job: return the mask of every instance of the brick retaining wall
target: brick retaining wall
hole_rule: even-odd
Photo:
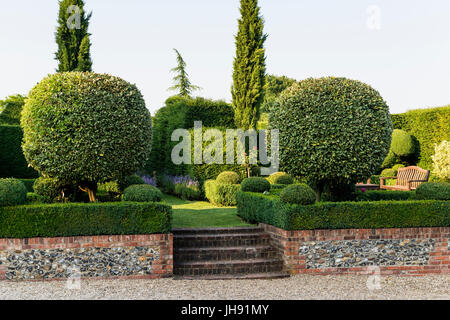
[[[173,276],[173,234],[153,234],[151,235],[128,235],[94,236],[16,239],[0,239],[0,280],[48,280],[65,279],[77,274],[82,278],[159,278]]]
[[[270,234],[273,245],[277,247],[282,255],[286,266],[292,274],[362,274],[373,273],[373,269],[369,270],[369,266],[379,266],[380,273],[385,275],[392,274],[418,275],[425,274],[449,274],[450,256],[450,227],[421,228],[367,229],[317,230],[288,231],[264,224],[259,225]]]

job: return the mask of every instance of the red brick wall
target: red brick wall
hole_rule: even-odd
[[[387,275],[392,274],[417,275],[428,274],[450,274],[450,255],[449,251],[450,227],[422,228],[404,228],[382,229],[353,229],[331,230],[314,230],[288,231],[272,226],[264,224],[259,225],[270,234],[273,245],[277,247],[282,254],[286,266],[292,274],[321,274],[325,275],[330,274],[367,274],[368,267],[328,268],[315,268],[307,267],[307,257],[299,253],[300,247],[309,242],[314,241],[364,240],[417,239],[424,240],[433,239],[434,243],[434,248],[429,254],[428,264],[424,265],[407,265],[379,266],[381,274]]]
[[[100,236],[89,236],[65,237],[17,239],[0,239],[0,252],[5,251],[21,251],[35,249],[65,249],[88,248],[106,248],[129,247],[159,247],[159,259],[152,261],[152,273],[145,275],[131,275],[127,278],[155,278],[170,277],[173,273],[173,234],[152,234],[150,235],[122,235]],[[0,280],[4,280],[7,267],[5,264],[0,264]],[[121,276],[118,278],[126,278],[128,277]]]

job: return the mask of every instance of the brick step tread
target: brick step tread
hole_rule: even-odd
[[[264,232],[256,232],[254,233],[238,233],[216,234],[197,234],[179,235],[175,235],[174,233],[174,241],[181,240],[201,240],[199,241],[208,240],[222,239],[226,240],[229,239],[262,238],[270,238],[270,235]]]
[[[276,251],[272,246],[268,245],[249,245],[247,246],[241,246],[219,247],[190,247],[174,248],[174,254],[180,253],[178,254],[199,253],[224,252],[237,251],[244,251],[246,252],[250,250],[263,251],[263,250]]]
[[[185,235],[192,234],[190,235],[207,234],[216,234],[239,233],[244,233],[261,232],[264,230],[258,227],[234,227],[232,228],[203,228],[199,229],[185,228],[180,228],[172,229],[172,234],[173,232],[174,236],[181,235]]]
[[[287,278],[291,275],[287,272],[267,272],[269,273],[264,273],[242,274],[232,274],[214,275],[192,276],[174,276],[173,280],[248,280],[265,279],[269,280],[272,279],[276,279]]]
[[[215,261],[217,260],[203,261],[190,261],[174,263],[174,269],[181,268],[199,268],[203,267],[210,268],[218,268],[239,265],[246,265],[253,266],[251,265],[270,264],[281,264],[284,262],[280,259],[247,259],[245,260],[223,260]]]

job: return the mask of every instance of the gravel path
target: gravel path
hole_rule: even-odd
[[[217,281],[177,281],[170,279],[146,280],[81,280],[81,289],[68,289],[65,281],[37,282],[0,282],[0,299],[138,299],[161,300],[198,299],[230,299],[255,300],[266,299],[270,300],[303,299],[443,299],[450,300],[450,275],[438,275],[418,277],[383,276],[380,283],[381,290],[369,290],[366,285],[368,276],[322,276],[298,275],[287,279],[269,280],[239,280]]]

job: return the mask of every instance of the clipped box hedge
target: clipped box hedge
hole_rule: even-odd
[[[368,190],[364,192],[357,192],[355,201],[389,201],[393,200],[397,201],[404,200],[415,200],[415,192],[413,191],[407,192],[409,191],[386,190]]]
[[[279,197],[273,195],[267,196],[258,193],[238,192],[237,197],[237,205],[238,215],[248,222],[269,224],[287,230],[341,229],[399,228],[414,227],[450,227],[450,201],[426,200],[387,201],[369,202],[339,202],[335,203],[325,202],[306,206],[285,204],[280,201]]]
[[[171,222],[172,210],[170,206],[159,203],[145,203],[119,202],[117,203],[80,203],[58,204],[42,204],[4,207],[0,207],[0,238],[60,237],[67,236],[117,235],[126,234],[144,234],[167,233],[171,232]]]

